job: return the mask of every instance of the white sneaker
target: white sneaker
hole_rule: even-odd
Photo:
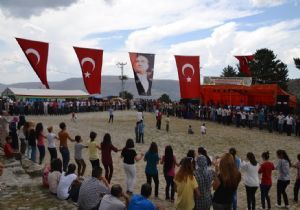
[[[281,208],[284,207],[276,203],[275,205],[277,208]]]
[[[290,209],[288,208],[291,206],[287,205],[282,208],[286,209]]]

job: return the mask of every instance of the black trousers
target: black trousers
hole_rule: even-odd
[[[170,193],[169,195],[170,189],[171,187],[171,200],[174,200],[175,190],[174,185],[175,187],[174,182],[174,178],[173,176],[169,176],[165,175],[166,185],[166,190],[165,195],[166,193],[166,199],[170,199]]]
[[[113,124],[113,120],[114,116],[112,115],[111,115],[110,114],[109,123],[112,122]]]
[[[51,161],[55,159],[57,159],[57,152],[56,148],[49,148],[48,146],[48,150],[50,154],[51,160]]]
[[[258,188],[259,187],[255,187],[245,186],[246,187],[247,203],[248,210],[255,210],[256,201],[255,200],[255,194]]]
[[[298,195],[300,187],[300,179],[297,179],[294,186],[294,201],[297,202],[298,202]]]
[[[281,205],[281,196],[282,194],[285,206],[286,206],[290,203],[288,203],[288,199],[285,189],[286,191],[287,186],[291,183],[290,182],[289,180],[278,180],[277,183],[277,204],[280,205]]]
[[[97,160],[90,160],[92,167],[92,168],[99,167],[100,167],[100,163],[99,159],[95,159]]]
[[[267,201],[268,210],[269,209],[271,209],[270,197],[269,196],[269,191],[271,187],[271,185],[265,185],[261,184],[260,186],[261,194],[261,200],[262,208],[266,209],[265,208],[265,201]]]
[[[146,173],[147,182],[150,186],[153,178],[155,185],[155,197],[159,197],[158,196],[159,183],[158,174],[152,175],[153,174],[148,174]]]

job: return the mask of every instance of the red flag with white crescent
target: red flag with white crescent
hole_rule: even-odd
[[[49,87],[47,79],[47,69],[48,51],[49,45],[48,43],[30,40],[20,38],[16,38],[17,41],[23,51],[29,62],[31,66],[34,70],[41,81],[43,85],[45,85],[49,90]]]
[[[199,99],[200,95],[200,57],[198,56],[175,56],[176,63],[177,67],[180,86],[180,91],[182,100],[183,99]]]
[[[239,61],[240,67],[240,71],[245,74],[245,75],[250,76],[252,75],[251,71],[249,67],[249,62],[253,60],[254,60],[254,55],[247,55],[245,56],[235,56]]]
[[[90,95],[91,94],[100,94],[101,92],[101,74],[102,66],[103,54],[103,50],[98,49],[94,49],[84,48],[74,47],[77,56],[82,70],[83,80],[86,88]]]

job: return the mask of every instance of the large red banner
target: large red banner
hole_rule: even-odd
[[[180,86],[180,90],[181,98],[184,99],[199,99],[200,95],[200,57],[198,56],[175,56],[176,63],[177,67]]]
[[[100,94],[101,92],[101,74],[102,66],[103,54],[103,50],[95,49],[84,48],[74,47],[74,49],[76,53],[82,70],[82,74],[85,86],[89,94]]]
[[[17,41],[23,51],[29,62],[31,66],[34,70],[41,81],[43,85],[45,85],[49,90],[49,87],[47,79],[47,69],[48,51],[49,45],[48,43],[30,40],[18,38],[16,38]]]

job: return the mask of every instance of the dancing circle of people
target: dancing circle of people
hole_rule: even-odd
[[[40,164],[44,162],[46,150],[45,142],[48,141],[48,149],[51,161],[50,166],[45,167],[43,178],[44,185],[49,187],[49,192],[62,200],[70,199],[77,203],[80,210],[103,210],[107,209],[118,210],[124,209],[133,210],[143,209],[147,210],[164,209],[162,205],[156,205],[149,199],[153,193],[155,198],[159,199],[159,177],[158,164],[163,164],[163,173],[166,183],[164,196],[165,200],[174,203],[177,210],[208,210],[212,207],[216,210],[237,209],[237,189],[243,177],[246,192],[247,210],[256,209],[255,194],[259,187],[261,194],[261,209],[271,209],[271,203],[269,192],[272,186],[272,171],[276,169],[278,174],[277,183],[277,194],[276,207],[289,208],[289,201],[286,190],[291,181],[290,170],[296,167],[297,175],[294,185],[293,201],[298,203],[298,196],[300,185],[300,154],[298,154],[296,163],[292,163],[286,151],[280,149],[276,151],[277,163],[273,164],[269,159],[271,155],[267,150],[260,155],[262,160],[260,164],[252,152],[247,152],[245,160],[238,158],[236,148],[230,148],[228,152],[219,157],[210,157],[204,147],[199,147],[196,154],[195,150],[189,150],[186,156],[178,162],[171,145],[165,147],[164,154],[160,157],[156,142],[151,143],[148,150],[145,154],[136,152],[134,143],[144,143],[143,135],[137,135],[136,142],[131,138],[127,139],[124,148],[118,148],[113,145],[110,133],[105,133],[101,144],[97,143],[97,132],[90,131],[90,141],[86,144],[82,143],[82,138],[78,134],[73,139],[69,134],[66,124],[62,121],[59,125],[60,130],[57,136],[53,131],[53,126],[49,126],[46,133],[42,123],[27,122],[23,116],[13,118],[10,124],[10,133],[4,146],[4,151],[7,158],[15,158],[20,159],[25,155],[31,160]],[[112,157],[112,152],[120,152],[126,177],[126,191],[119,184],[111,185],[114,169]],[[141,186],[140,194],[133,194],[136,180],[136,163],[143,159],[146,163],[145,173],[147,182]],[[86,164],[82,154],[84,149],[87,149],[92,170],[91,176],[85,177]],[[74,151],[74,157],[76,164],[70,163],[70,153],[67,141],[75,142]],[[143,114],[137,112],[137,130],[144,129]],[[161,114],[157,112],[157,128],[160,129]],[[58,159],[56,141],[59,141],[59,149],[62,159]],[[165,129],[168,133],[170,120],[168,115]],[[201,133],[205,135],[206,131],[205,123],[201,127]],[[20,139],[20,150],[17,142],[12,142],[13,138]],[[110,121],[113,121],[113,111],[110,109]],[[3,164],[0,163],[0,176],[3,170]],[[189,126],[188,133],[193,134],[191,126]],[[37,148],[39,152],[39,159],[36,160]],[[101,150],[101,161],[104,171],[101,166],[99,152]],[[153,179],[154,183],[154,191],[151,186]]]

